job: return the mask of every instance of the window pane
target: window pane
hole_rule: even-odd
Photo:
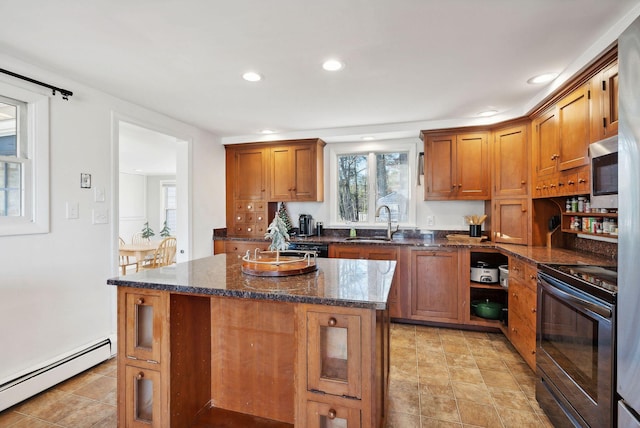
[[[16,126],[17,108],[15,105],[4,103],[0,101],[0,156],[17,156],[17,130]]]
[[[408,153],[404,152],[402,153],[382,153],[376,154],[376,207],[383,205],[387,205],[391,211],[391,222],[404,222],[408,221],[409,202],[409,174]],[[382,210],[379,217],[374,221],[387,222],[388,220],[386,210]]]
[[[367,221],[368,201],[369,194],[368,187],[368,163],[366,154],[355,154],[351,155],[340,155],[337,157],[338,165],[338,199],[339,211],[338,213],[339,221],[355,222],[362,221]]]
[[[21,202],[21,163],[5,162],[0,162],[0,216],[20,216],[22,207]]]

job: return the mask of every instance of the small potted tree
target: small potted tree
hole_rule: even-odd
[[[151,228],[149,227],[148,220],[144,225],[143,229],[142,230],[142,238],[149,240],[151,237],[155,236],[155,234]]]
[[[289,235],[287,226],[284,220],[277,214],[274,219],[268,227],[267,232],[265,235],[265,239],[271,239],[271,243],[269,246],[269,250],[276,251],[276,261],[279,260],[279,253],[288,249],[290,236]]]
[[[171,231],[167,224],[166,219],[163,224],[163,227],[161,231],[159,232],[161,237],[165,238],[171,236]]]

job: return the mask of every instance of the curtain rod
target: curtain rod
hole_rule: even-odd
[[[56,95],[56,91],[59,92],[64,100],[68,100],[68,97],[74,95],[71,91],[48,84],[10,71],[0,68],[0,72],[11,76],[20,79],[27,81],[31,83],[51,89],[54,96]]]

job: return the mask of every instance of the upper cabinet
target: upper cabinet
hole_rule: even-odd
[[[311,140],[290,144],[280,145],[270,148],[269,182],[270,186],[269,200],[276,201],[323,201],[323,171],[324,167],[323,160],[323,152],[324,142],[320,140]]]
[[[460,134],[431,134],[423,132],[425,159],[425,200],[487,200],[491,198],[490,189],[490,172],[488,138],[488,132],[483,132]]]
[[[494,132],[493,161],[494,166],[493,173],[494,182],[493,193],[493,198],[503,197],[524,196],[528,196],[529,158],[529,142],[527,136],[527,125],[523,124],[500,129]]]
[[[235,200],[266,200],[267,194],[267,169],[268,165],[267,161],[269,153],[264,147],[246,146],[226,146],[227,195],[231,194]]]
[[[557,162],[557,169],[561,171],[577,167],[588,164],[588,146],[590,142],[590,134],[589,83],[578,88],[557,103],[558,125],[559,149],[555,157]]]
[[[600,72],[594,75],[591,81],[591,114],[592,118],[591,133],[591,143],[618,134],[618,64],[615,62],[607,66]]]

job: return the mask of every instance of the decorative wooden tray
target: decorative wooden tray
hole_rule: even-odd
[[[479,243],[483,241],[488,239],[487,236],[473,237],[467,236],[469,235],[459,234],[448,234],[450,235],[446,235],[446,238],[451,241],[458,242],[475,244],[473,243]]]
[[[243,257],[242,272],[249,275],[260,276],[273,276],[271,277],[298,275],[309,273],[317,270],[316,260],[314,252],[300,251],[298,255],[283,255],[276,256],[274,252],[256,252],[253,259],[249,253]],[[293,251],[287,251],[287,254],[291,254]]]

